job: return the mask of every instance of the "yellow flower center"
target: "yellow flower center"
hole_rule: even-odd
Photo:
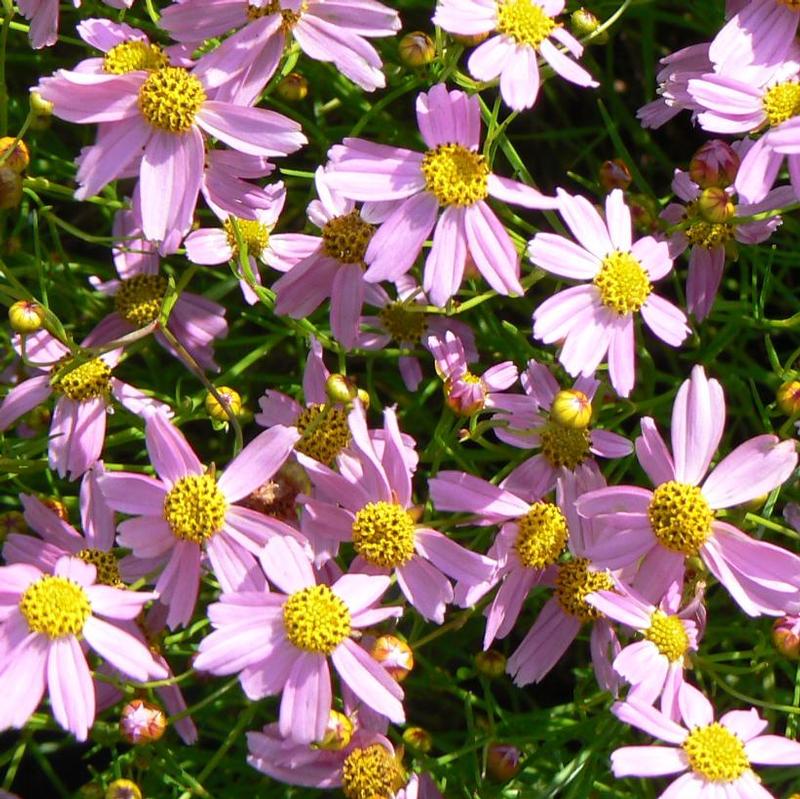
[[[600,270],[593,280],[594,285],[599,289],[601,302],[621,316],[638,311],[647,299],[652,290],[648,275],[638,260],[629,253],[615,251],[604,259]]]
[[[363,749],[355,748],[344,761],[342,768],[342,789],[346,799],[390,799],[402,788],[406,780],[404,771],[397,759],[381,744],[374,744]]]
[[[602,590],[610,590],[614,587],[610,575],[606,572],[598,572],[589,570],[589,561],[583,558],[579,558],[564,563],[559,566],[556,580],[555,595],[564,612],[584,622],[599,618],[603,615],[595,608],[586,602],[586,596],[591,593]]]
[[[397,504],[381,501],[373,503],[369,503],[356,513],[352,529],[354,547],[358,553],[371,564],[385,568],[401,566],[411,559],[414,553],[415,524],[408,512]]]
[[[70,368],[75,359],[68,355],[56,365],[51,383],[54,391],[61,394],[74,401],[81,402],[99,398],[107,399],[111,389],[110,382],[112,373],[110,368],[103,360],[96,358],[81,364],[74,368]],[[62,373],[63,368],[70,370]]]
[[[280,13],[282,17],[282,22],[281,29],[285,32],[289,31],[295,26],[307,9],[307,2],[302,2],[298,11],[282,10],[279,0],[271,0],[271,2],[267,3],[260,7],[247,4],[247,18],[252,21],[271,14]]]
[[[774,127],[800,114],[800,83],[790,81],[774,85],[765,92],[762,99],[762,103],[769,125]]]
[[[44,634],[53,639],[69,635],[80,636],[88,618],[91,614],[91,605],[85,591],[78,583],[63,577],[46,575],[30,585],[23,593],[18,607],[32,632]]]
[[[589,456],[591,439],[588,429],[584,428],[567,427],[552,421],[539,431],[542,453],[553,468],[565,467],[572,472]]]
[[[236,222],[242,242],[246,245],[248,254],[254,257],[260,257],[269,244],[269,230],[266,225],[256,220],[249,220],[237,218]],[[228,244],[232,250],[234,258],[238,257],[239,249],[238,242],[232,221],[229,217],[223,224]]]
[[[717,722],[693,729],[681,746],[688,757],[690,768],[708,781],[721,783],[734,781],[741,777],[750,767],[743,742],[732,732]]]
[[[563,512],[553,503],[540,501],[533,504],[527,514],[517,520],[518,533],[514,545],[519,560],[524,567],[535,569],[543,569],[556,562],[566,545],[568,534],[567,522]]]
[[[326,255],[343,263],[363,263],[366,250],[375,231],[374,226],[364,221],[358,211],[354,210],[348,214],[332,218],[322,227],[323,250]]]
[[[103,71],[112,74],[124,74],[135,71],[143,70],[152,72],[168,66],[169,60],[159,45],[141,41],[131,41],[118,44],[108,51],[103,60]]]
[[[656,488],[648,509],[648,517],[655,536],[665,548],[688,555],[695,555],[710,535],[714,514],[698,487],[669,480]]]
[[[141,327],[150,323],[158,317],[167,288],[168,282],[165,277],[158,275],[138,275],[122,281],[115,296],[115,309],[123,319],[136,326]]]
[[[557,24],[547,15],[542,7],[531,0],[497,0],[497,31],[512,38],[518,43],[528,45],[536,49],[551,33]]]
[[[661,654],[673,662],[680,660],[685,654],[689,647],[689,638],[683,623],[677,616],[665,614],[657,609],[652,615],[650,625],[643,633],[645,639],[655,644]]]
[[[119,571],[117,559],[112,552],[99,550],[99,549],[88,548],[80,551],[76,556],[85,562],[95,565],[96,569],[96,582],[101,584],[119,588],[124,586]]]
[[[421,168],[428,191],[435,195],[440,205],[470,206],[488,196],[487,185],[489,170],[485,157],[459,144],[442,144],[426,152],[422,162]]]
[[[414,343],[420,340],[427,328],[425,313],[408,310],[408,304],[400,302],[392,302],[383,307],[379,313],[379,318],[385,329],[396,341]]]
[[[302,438],[295,444],[295,449],[327,465],[332,464],[338,454],[349,445],[351,436],[347,420],[347,413],[343,407],[321,404],[312,404],[303,410],[294,424]]]
[[[193,126],[196,115],[206,100],[206,95],[200,80],[183,68],[166,66],[151,73],[140,88],[138,98],[139,109],[148,123],[157,129],[173,133],[185,133]]]
[[[291,595],[283,605],[283,619],[287,637],[294,646],[305,651],[329,655],[351,632],[351,615],[346,603],[325,585],[318,585],[303,589]]]
[[[733,226],[726,223],[711,223],[706,221],[698,220],[690,225],[685,231],[685,233],[690,244],[700,246],[709,249],[724,245],[733,235]]]
[[[174,536],[180,539],[200,544],[218,532],[222,528],[227,508],[227,501],[218,487],[213,474],[191,475],[179,479],[167,493],[164,502],[164,516]]]

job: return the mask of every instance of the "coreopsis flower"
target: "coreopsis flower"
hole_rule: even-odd
[[[330,149],[326,177],[329,186],[346,198],[364,201],[397,201],[396,207],[374,234],[364,255],[368,268],[363,277],[369,282],[394,281],[409,270],[433,230],[433,245],[424,265],[423,288],[435,305],[443,306],[460,288],[469,253],[476,267],[494,290],[503,295],[524,293],[519,280],[519,257],[511,238],[486,201],[488,197],[528,208],[554,208],[557,202],[532,188],[492,173],[485,157],[478,152],[480,141],[480,113],[478,97],[450,90],[440,83],[417,97],[416,112],[421,135],[428,149],[423,153],[350,138]]]
[[[715,799],[720,796],[753,799],[773,799],[773,794],[766,790],[753,770],[752,765],[800,765],[800,743],[780,736],[761,734],[768,725],[754,709],[730,711],[715,721],[712,705],[698,690],[687,684],[681,690],[679,706],[683,725],[644,703],[630,699],[624,703],[616,703],[611,709],[619,719],[672,746],[635,746],[618,748],[611,756],[613,773],[618,778],[627,776],[654,777],[678,774],[682,775],[659,795],[659,799]]]
[[[21,728],[35,710],[47,688],[53,716],[58,724],[73,733],[78,740],[84,741],[95,718],[95,691],[83,647],[88,645],[119,671],[137,681],[166,678],[167,670],[155,661],[148,648],[118,625],[120,621],[133,619],[147,602],[157,597],[152,593],[131,591],[96,583],[96,566],[68,556],[58,560],[52,576],[27,563],[0,567],[0,617],[3,642],[0,648],[0,674],[4,687],[0,700],[0,729]]]
[[[550,273],[567,278],[591,280],[591,284],[568,288],[542,303],[533,314],[534,336],[547,344],[563,340],[559,360],[570,375],[591,376],[607,354],[611,384],[620,396],[627,397],[635,385],[634,315],[638,313],[655,335],[671,346],[679,346],[689,333],[685,315],[674,305],[654,293],[652,283],[665,277],[673,268],[668,245],[649,236],[633,241],[631,216],[622,191],[616,188],[606,199],[604,220],[588,200],[559,190],[560,213],[579,244],[556,234],[538,233],[528,246],[528,254],[533,262]]]
[[[671,431],[672,455],[649,416],[641,420],[642,435],[634,442],[638,460],[656,488],[652,491],[632,486],[615,486],[583,494],[577,501],[578,512],[606,529],[590,548],[592,559],[611,569],[639,563],[635,586],[644,585],[657,592],[680,578],[687,557],[698,556],[748,615],[779,615],[800,610],[800,558],[777,546],[747,536],[734,526],[717,518],[715,511],[741,504],[764,495],[780,485],[792,474],[798,459],[793,440],[781,441],[774,435],[763,435],[750,439],[721,460],[705,478],[723,432],[725,421],[725,399],[719,382],[707,379],[702,366],[695,366],[689,379],[681,385],[673,406]]]
[[[118,348],[94,357],[78,348],[74,353],[44,329],[25,337],[25,357],[37,374],[13,387],[0,404],[0,431],[55,394],[57,398],[50,426],[48,454],[49,464],[61,477],[78,478],[99,459],[105,438],[107,413],[112,397],[132,413],[144,417],[156,411],[167,411],[166,406],[113,376],[113,369],[122,358],[122,349]],[[98,342],[93,331],[83,342],[83,347],[94,347]]]
[[[168,607],[167,624],[171,629],[189,623],[195,606],[201,572],[201,559],[205,553],[222,588],[227,591],[260,585],[256,557],[267,540],[273,535],[293,535],[294,531],[286,525],[247,508],[235,505],[273,475],[285,461],[298,437],[295,430],[278,425],[260,434],[241,451],[219,476],[213,467],[205,469],[181,432],[162,414],[155,414],[148,419],[146,427],[146,446],[158,479],[139,474],[120,472],[106,473],[99,484],[109,507],[132,516],[118,526],[120,545],[131,549],[134,556],[148,562],[152,569],[161,568],[156,584],[160,602]]]
[[[362,408],[357,402],[347,418],[351,434],[350,454],[340,455],[337,460],[341,474],[301,454],[298,458],[308,471],[310,479],[325,500],[310,498],[305,501],[301,529],[309,536],[316,551],[323,545],[330,549],[345,541],[352,541],[356,556],[351,569],[376,574],[394,574],[404,596],[427,619],[442,623],[446,606],[453,600],[453,588],[445,574],[468,585],[490,578],[495,566],[494,561],[464,548],[443,534],[415,521],[411,481],[415,465],[411,462],[393,410],[384,410],[383,437],[370,436]]]
[[[579,377],[570,389],[563,390],[545,365],[531,359],[520,378],[525,395],[504,395],[491,418],[500,424],[494,428],[495,435],[506,444],[523,449],[537,449],[541,450],[512,470],[502,483],[502,487],[528,499],[539,498],[554,489],[559,481],[572,478],[588,469],[596,473],[597,468],[592,455],[608,458],[624,457],[632,452],[632,444],[621,435],[600,429],[591,429],[592,402],[600,382],[592,377]]]
[[[219,87],[219,98],[247,106],[255,101],[274,73],[287,46],[293,39],[305,54],[314,60],[333,63],[337,70],[368,92],[386,85],[379,54],[366,39],[393,36],[401,28],[397,11],[375,0],[364,0],[345,6],[333,5],[327,0],[267,0],[248,2],[237,0],[202,0],[201,4],[176,2],[163,10],[160,23],[175,40],[189,44],[218,37],[231,30],[237,30],[198,63],[199,72],[210,86]]]
[[[361,701],[398,724],[405,720],[402,702],[403,692],[387,671],[350,637],[354,631],[402,614],[399,607],[378,608],[374,606],[390,585],[389,577],[351,573],[343,575],[330,586],[317,582],[305,550],[293,538],[276,536],[265,545],[260,560],[267,577],[281,592],[227,592],[207,610],[215,631],[202,641],[193,667],[216,674],[239,673],[242,685],[250,700],[281,693],[279,734],[305,744],[323,739],[330,716],[332,697],[329,657],[337,673]]]
[[[531,108],[537,100],[541,80],[538,59],[542,58],[557,74],[569,81],[583,87],[594,87],[599,85],[584,68],[574,61],[583,54],[583,46],[555,18],[564,11],[565,0],[439,0],[432,22],[452,34],[463,35],[495,34],[477,47],[468,60],[468,68],[471,75],[481,81],[500,80],[500,93],[507,105],[515,111]]]

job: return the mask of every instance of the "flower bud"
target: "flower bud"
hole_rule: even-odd
[[[30,91],[29,100],[31,110],[35,115],[40,117],[52,115],[54,106],[52,102],[44,99],[38,91]]]
[[[784,413],[790,416],[800,413],[800,380],[793,379],[783,383],[778,389],[776,393],[776,397],[778,406]]]
[[[794,616],[784,616],[775,620],[772,631],[772,641],[777,651],[790,660],[800,660],[800,617]]]
[[[359,388],[357,391],[357,397],[366,411],[370,406],[370,398],[369,394],[366,390]]]
[[[718,224],[726,222],[735,214],[735,207],[728,194],[725,189],[717,187],[710,187],[703,190],[696,201],[696,206],[701,216],[707,221],[714,224]]]
[[[351,720],[347,716],[340,712],[332,709],[329,714],[329,718],[323,738],[314,744],[315,748],[333,751],[339,751],[347,747],[350,742],[354,730],[354,726]]]
[[[424,66],[431,63],[435,57],[435,46],[433,40],[425,33],[421,31],[414,31],[403,36],[400,40],[398,46],[399,55],[403,63],[407,66],[416,68]]]
[[[519,773],[521,766],[521,752],[516,746],[498,743],[492,743],[488,745],[486,766],[488,774],[491,778],[499,782],[505,782],[511,779]]]
[[[397,682],[402,682],[414,667],[413,652],[407,643],[392,635],[386,635],[378,638],[373,645],[371,652],[372,657],[382,665]]]
[[[119,779],[112,782],[108,787],[105,794],[105,799],[142,799],[142,794],[136,783],[126,779]]]
[[[339,373],[333,373],[327,379],[325,389],[327,396],[333,403],[348,404],[356,397],[358,392],[353,380]]]
[[[725,188],[734,182],[740,163],[740,158],[734,149],[726,141],[714,139],[703,144],[696,152],[690,161],[689,170],[689,177],[702,188],[714,187]]]
[[[14,170],[6,166],[0,166],[0,210],[8,210],[16,207],[20,204],[23,194],[23,184],[21,176]]]
[[[475,664],[479,673],[491,679],[498,678],[504,674],[506,667],[506,657],[500,652],[496,650],[491,649],[478,653],[475,657]]]
[[[279,96],[284,100],[288,102],[299,102],[303,100],[308,96],[309,86],[307,79],[301,74],[296,72],[292,72],[287,75],[277,84],[276,89]]]
[[[29,334],[35,332],[41,328],[45,319],[46,314],[44,308],[37,303],[25,300],[20,300],[11,305],[8,312],[8,316],[11,327],[16,332],[22,334]]]
[[[13,137],[0,137],[0,159],[2,165],[11,169],[18,174],[21,174],[27,167],[30,161],[29,151],[27,146],[22,140],[18,141]]]
[[[610,191],[616,188],[627,189],[631,183],[632,177],[629,168],[622,159],[605,160],[599,169],[599,182],[606,191]]]
[[[426,730],[420,727],[412,726],[405,729],[402,736],[403,742],[410,748],[426,754],[431,750],[433,742],[431,734]]]
[[[134,699],[126,704],[122,709],[120,721],[120,731],[124,740],[132,744],[145,744],[159,740],[165,732],[167,720],[163,710],[155,704],[139,699]]]
[[[68,511],[66,505],[58,499],[51,497],[41,497],[40,499],[41,503],[58,516],[63,521],[68,523],[69,521]]]
[[[215,387],[217,392],[226,403],[227,407],[234,416],[240,416],[242,409],[242,402],[241,397],[238,392],[231,388],[226,386]],[[207,414],[213,419],[219,421],[227,421],[229,417],[226,409],[210,391],[206,396],[204,404]]]
[[[580,37],[585,37],[590,35],[595,32],[600,25],[600,22],[596,15],[587,9],[582,7],[572,13],[570,19],[571,28],[574,35]],[[593,38],[593,43],[602,44],[607,43],[608,39],[607,33],[603,32],[601,34]]]
[[[590,423],[592,416],[592,405],[587,395],[580,391],[571,389],[558,391],[550,408],[550,418],[563,427],[574,429],[585,429]]]
[[[474,47],[486,40],[491,32],[487,31],[474,34],[450,34],[453,39],[466,47]]]

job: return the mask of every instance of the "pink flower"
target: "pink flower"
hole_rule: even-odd
[[[160,601],[169,607],[166,623],[171,629],[189,623],[195,606],[201,571],[201,558],[205,552],[224,591],[232,591],[241,587],[256,588],[263,584],[255,559],[268,539],[275,535],[295,535],[294,531],[286,525],[249,509],[232,504],[248,495],[276,472],[286,459],[298,437],[295,430],[278,425],[258,436],[240,452],[221,475],[204,468],[180,431],[161,414],[155,414],[147,421],[146,432],[147,449],[158,479],[139,474],[121,472],[107,473],[99,483],[109,507],[134,516],[119,525],[119,544],[133,550],[133,555],[148,562],[150,570],[161,569],[156,586]]]
[[[611,384],[620,396],[627,397],[635,384],[634,315],[640,312],[645,323],[656,335],[672,347],[680,345],[689,332],[684,314],[672,304],[654,293],[651,281],[662,280],[673,268],[667,244],[648,236],[633,242],[631,216],[621,190],[615,189],[606,198],[605,221],[588,200],[559,190],[560,212],[578,244],[556,234],[538,233],[529,245],[528,254],[533,262],[558,277],[591,280],[591,284],[572,287],[545,301],[534,312],[534,337],[548,344],[564,340],[559,359],[569,374],[591,376],[607,354]]]
[[[672,746],[635,746],[618,748],[611,756],[614,775],[619,778],[628,776],[653,777],[677,774],[683,774],[659,795],[659,799],[715,799],[722,796],[746,799],[773,799],[773,795],[763,787],[751,765],[800,765],[800,744],[780,736],[761,734],[767,726],[755,709],[729,711],[715,723],[711,704],[698,690],[686,684],[680,693],[679,704],[683,725],[671,720],[668,716],[645,704],[632,699],[612,706],[612,712],[622,721],[666,742]]]
[[[330,717],[332,698],[328,657],[341,678],[364,703],[399,724],[405,720],[401,689],[388,673],[351,638],[351,632],[401,614],[398,607],[378,608],[373,606],[390,585],[389,577],[347,573],[330,586],[317,582],[304,549],[293,539],[277,535],[265,545],[260,560],[268,578],[282,593],[247,591],[223,594],[221,601],[210,606],[208,613],[215,631],[201,642],[194,668],[218,674],[239,673],[243,687],[250,700],[281,693],[279,733],[304,744],[322,739]]]
[[[0,700],[0,729],[22,728],[48,689],[52,713],[57,723],[74,734],[78,740],[84,741],[95,717],[95,690],[84,652],[87,645],[117,669],[137,681],[166,678],[167,670],[155,661],[146,646],[115,623],[136,618],[145,603],[155,598],[155,594],[120,589],[95,583],[96,567],[76,558],[63,557],[56,563],[54,575],[48,575],[31,565],[17,564],[0,568],[0,615],[2,635],[0,646],[0,678],[4,687]]]
[[[583,46],[554,18],[564,10],[565,0],[439,0],[433,22],[448,32],[467,36],[496,33],[475,49],[468,61],[469,73],[479,81],[491,81],[500,78],[500,91],[504,101],[515,111],[531,108],[537,100],[541,80],[538,60],[540,55],[554,72],[572,83],[585,87],[595,87],[599,85],[586,70],[569,57],[578,58],[583,54]],[[559,45],[566,49],[569,55],[565,54]]]
[[[478,98],[439,84],[417,98],[416,108],[418,125],[428,150],[424,153],[376,144],[354,137],[330,149],[326,180],[332,189],[356,201],[397,201],[397,206],[376,231],[365,253],[367,268],[364,278],[370,282],[397,279],[411,268],[432,230],[434,243],[424,265],[423,288],[434,304],[442,306],[459,290],[469,254],[489,285],[500,294],[524,293],[519,280],[519,258],[512,239],[485,200],[489,197],[529,208],[554,208],[556,201],[523,184],[494,175],[478,150],[480,141],[480,112]]]
[[[672,456],[650,417],[641,421],[642,434],[634,443],[640,464],[656,487],[654,492],[632,486],[617,486],[586,493],[577,500],[579,514],[597,521],[605,533],[589,548],[594,561],[613,569],[640,562],[634,588],[643,585],[655,593],[681,577],[686,557],[699,555],[712,574],[727,588],[736,602],[750,616],[800,611],[800,558],[780,547],[749,537],[730,524],[715,518],[715,511],[744,503],[778,488],[792,473],[798,460],[794,440],[780,441],[776,436],[764,435],[751,439],[723,458],[704,480],[719,443],[725,423],[725,401],[720,383],[706,378],[703,368],[695,365],[690,378],[682,384],[674,401],[672,417]]]

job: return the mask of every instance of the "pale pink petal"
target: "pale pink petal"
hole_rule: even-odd
[[[330,713],[332,699],[329,669],[325,657],[319,653],[301,652],[297,657],[288,675],[281,702],[279,726],[281,734],[301,743],[310,743],[323,737]]]
[[[169,484],[173,484],[183,477],[189,475],[199,475],[204,472],[201,463],[181,432],[162,414],[155,414],[146,421],[146,444],[151,463],[159,476]]]
[[[112,665],[135,680],[143,682],[149,679],[167,679],[168,670],[155,661],[148,647],[140,640],[122,629],[92,616],[87,621],[83,630],[83,635],[90,646]]]
[[[421,557],[415,555],[404,565],[397,568],[396,574],[399,587],[411,604],[428,620],[441,624],[444,620],[444,614],[447,604],[453,600],[453,590],[451,584],[441,572]]]
[[[71,635],[55,639],[50,642],[47,663],[47,680],[53,717],[64,728],[72,732],[78,741],[86,740],[89,728],[93,725],[95,713],[95,695],[94,688],[86,661],[77,639]]]
[[[688,760],[684,752],[678,748],[659,746],[631,746],[618,749],[611,753],[612,769],[615,777],[620,778],[628,776],[649,777],[660,776],[682,772],[688,770]]]

